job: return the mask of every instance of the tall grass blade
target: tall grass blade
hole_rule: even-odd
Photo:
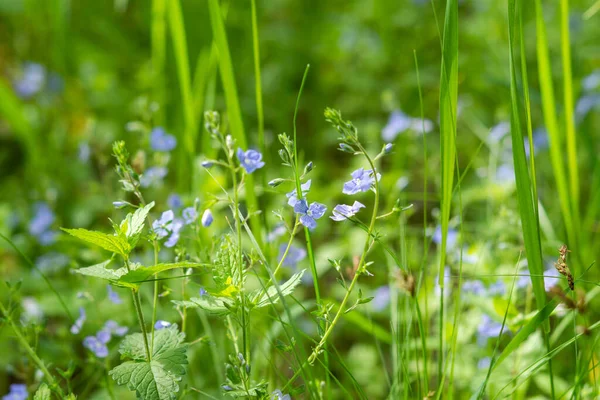
[[[154,84],[154,90],[153,94],[154,98],[160,105],[164,104],[165,94],[166,89],[165,84],[164,77],[166,54],[166,0],[152,0],[152,7],[151,37],[152,45],[152,72]],[[161,125],[165,123],[164,110],[164,106],[159,108],[156,115],[156,122]]]
[[[248,146],[244,128],[233,67],[227,38],[221,12],[221,8],[218,0],[208,0],[210,17],[214,39],[218,50],[219,65],[219,69],[223,87],[225,93],[225,97],[231,134],[237,141],[238,145],[245,150]],[[252,174],[246,175],[246,198],[249,214],[258,211],[258,203],[255,191],[255,180]],[[250,217],[250,223],[253,231],[255,232],[258,243],[262,244],[263,239],[262,230],[262,225],[259,218],[255,217]]]

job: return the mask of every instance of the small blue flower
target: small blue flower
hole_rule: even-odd
[[[180,232],[181,230],[184,226],[185,225],[183,220],[179,219],[175,219],[171,225],[170,230],[171,228],[171,234],[169,238],[165,243],[165,246],[169,248],[174,247],[177,243],[180,237]]]
[[[502,331],[502,324],[493,320],[486,314],[482,315],[482,320],[478,328],[478,343],[481,347],[486,344],[488,339],[498,337]]]
[[[360,168],[350,174],[353,179],[345,183],[343,187],[342,193],[352,195],[361,192],[365,192],[371,189],[371,188],[375,183],[375,177],[372,170],[364,170],[364,168]],[[377,180],[380,180],[381,175],[378,172],[377,176]]]
[[[278,238],[284,235],[287,231],[287,230],[284,224],[280,223],[281,224],[277,224],[273,230],[273,231],[269,232],[267,235],[266,241],[270,243],[274,241]]]
[[[305,249],[299,247],[291,246],[282,264],[284,266],[290,267],[294,269],[297,267],[297,263],[301,261],[306,257],[307,253]],[[282,243],[279,248],[278,262],[280,262],[285,252],[287,245]]]
[[[188,225],[192,223],[197,219],[198,215],[196,210],[195,207],[188,207],[183,210],[182,214],[184,221],[185,224]]]
[[[356,200],[352,206],[343,204],[337,205],[333,210],[332,214],[333,214],[330,218],[335,221],[343,221],[355,215],[360,209],[366,207],[361,203]]]
[[[78,148],[78,158],[81,162],[86,163],[88,162],[91,154],[91,150],[89,144],[86,142],[81,142]]]
[[[124,302],[123,301],[117,292],[114,291],[111,285],[107,285],[108,297],[111,302],[115,304],[121,304]]]
[[[257,169],[261,168],[266,164],[262,160],[262,154],[256,150],[250,149],[245,152],[239,147],[237,151],[237,156],[240,162],[240,164],[246,171],[249,174],[253,172]]]
[[[553,267],[549,267],[544,273],[544,286],[546,291],[548,291],[553,287],[559,284],[560,280],[559,282],[560,275],[557,270]]]
[[[159,239],[166,237],[171,229],[174,218],[174,212],[171,210],[167,210],[161,214],[161,217],[153,222],[152,227],[153,230],[156,234]]]
[[[202,161],[201,164],[202,167],[207,169],[212,167],[214,164],[214,162],[209,160],[204,160],[206,161]]]
[[[156,330],[159,330],[165,328],[166,328],[172,325],[170,322],[162,320],[157,320],[154,326],[155,331]]]
[[[79,309],[79,316],[73,325],[71,326],[70,331],[73,335],[78,334],[81,330],[86,318],[85,308],[81,307]]]
[[[507,121],[503,121],[492,127],[489,133],[489,138],[492,143],[499,143],[506,135],[510,133],[510,123],[506,122]]]
[[[522,289],[526,288],[530,285],[531,281],[530,277],[526,275],[521,275],[523,276],[519,276],[515,284],[518,289]]]
[[[46,273],[50,273],[58,271],[68,265],[70,258],[66,255],[62,253],[56,252],[49,252],[44,254],[36,259],[35,263],[39,269]]]
[[[407,130],[411,127],[412,118],[408,116],[399,110],[394,110],[390,115],[387,125],[383,128],[382,133],[382,137],[385,141],[390,142],[394,140],[399,134]]]
[[[83,341],[83,345],[88,349],[94,353],[98,358],[104,358],[108,356],[108,349],[105,343],[96,336],[87,336]],[[102,338],[105,339],[105,337]]]
[[[489,357],[484,357],[478,361],[477,366],[480,369],[488,369],[491,363],[491,358]]]
[[[515,174],[513,166],[508,164],[503,164],[499,166],[498,167],[496,171],[496,181],[500,183],[514,183],[515,181]]]
[[[117,335],[115,336],[121,337],[128,333],[128,327],[124,326],[119,326],[117,322],[113,320],[107,320],[102,330],[108,332],[112,335]]]
[[[291,400],[291,398],[289,394],[283,394],[281,390],[280,389],[276,389],[278,390],[273,391],[271,395],[271,400]]]
[[[374,293],[374,297],[371,303],[373,309],[377,311],[381,311],[385,309],[389,305],[390,301],[390,289],[388,285],[384,285],[377,288]]]
[[[589,94],[585,95],[578,99],[575,109],[575,112],[577,116],[578,121],[583,120],[587,115],[591,111],[600,105],[600,94]]]
[[[43,245],[48,245],[53,243],[56,238],[56,232],[49,229],[55,220],[55,215],[52,211],[47,203],[43,202],[39,202],[34,205],[35,212],[33,217],[29,224],[29,232],[32,236],[36,237],[39,243]]]
[[[586,91],[590,91],[600,87],[600,69],[597,69],[594,71],[589,75],[585,77],[582,81],[582,86],[585,92]]]
[[[209,294],[208,293],[203,287],[199,289],[199,296],[201,297]]]
[[[489,287],[488,291],[489,295],[493,296],[498,295],[504,295],[506,292],[506,287],[503,281],[499,280],[498,280]]]
[[[144,188],[146,188],[159,183],[163,180],[166,175],[167,175],[168,171],[166,167],[158,166],[148,168],[140,178],[140,185]]]
[[[201,220],[201,222],[202,226],[207,227],[209,227],[212,223],[213,221],[213,217],[212,213],[210,209],[206,209],[203,214]]]
[[[98,331],[96,335],[96,337],[101,343],[105,344],[109,342],[112,336],[110,331],[106,329],[101,329],[103,330]]]
[[[462,286],[462,288],[463,292],[467,293],[471,293],[475,295],[480,296],[484,295],[486,291],[485,287],[481,281],[477,280],[474,280],[470,281],[466,281]]]
[[[458,231],[454,229],[449,228],[448,230],[446,246],[447,248],[447,253],[454,249],[458,241]],[[442,238],[441,225],[436,226],[436,227],[432,237],[433,242],[441,246]]]
[[[165,130],[161,127],[155,127],[150,134],[150,138],[151,148],[156,151],[164,152],[168,152],[174,149],[177,143],[176,139],[173,135],[167,134]]]
[[[181,197],[177,194],[173,193],[169,195],[167,200],[167,204],[170,209],[179,209],[183,204]]]
[[[46,81],[46,69],[42,65],[32,62],[24,63],[20,78],[14,81],[14,88],[18,96],[24,99],[30,98],[41,91]]]
[[[394,145],[391,143],[387,143],[384,147],[384,153],[386,154],[390,154],[392,150]]]
[[[288,199],[288,204],[292,207],[294,207],[298,201],[297,191],[295,188],[294,190],[286,194],[286,196]],[[301,187],[302,197],[305,197],[309,191],[311,186],[311,180],[309,179],[308,181],[303,184],[301,184]]]
[[[322,217],[327,210],[326,206],[320,203],[314,202],[309,205],[305,199],[301,199],[295,204],[294,209],[296,213],[301,215],[300,218],[300,222],[309,229],[313,229],[317,227],[316,220]]]
[[[24,384],[11,384],[9,389],[9,393],[3,396],[1,400],[27,400],[28,398],[27,386]]]

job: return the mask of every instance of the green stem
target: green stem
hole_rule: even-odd
[[[156,318],[158,302],[158,294],[159,288],[158,279],[155,279],[154,283],[153,304],[152,323],[151,328],[152,326],[151,341],[151,348],[154,349],[154,343],[155,331],[154,327],[156,323]],[[156,240],[153,242],[154,254],[154,265],[158,265],[158,244]],[[182,332],[184,332],[183,330],[182,328]]]
[[[62,390],[43,362],[36,353],[27,341],[9,314],[7,309],[4,306],[0,301],[0,310],[4,316],[5,319],[11,327],[21,345],[25,350],[34,363],[38,366],[39,369],[43,372],[44,376],[48,382],[51,389],[57,392],[60,396],[60,399],[64,397]]]
[[[144,342],[147,359],[148,362],[151,361],[151,354],[149,346],[148,341],[144,318],[141,307],[141,303],[140,299],[139,294],[136,290],[132,288],[131,290],[134,304],[136,311],[141,330]],[[130,270],[129,261],[125,259],[125,264],[128,271]]]

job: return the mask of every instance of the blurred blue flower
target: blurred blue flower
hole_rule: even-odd
[[[335,221],[343,221],[355,215],[360,209],[365,207],[361,202],[355,201],[352,206],[343,204],[336,205],[332,213],[333,214],[330,218]]]
[[[102,340],[96,336],[88,336],[84,338],[83,343],[84,347],[85,347],[91,351],[99,358],[104,358],[108,356],[108,349],[106,345]],[[106,339],[105,335],[101,335],[102,339]]]
[[[172,325],[170,322],[162,320],[157,320],[154,326],[155,331],[156,330],[159,330],[165,328],[166,328]]]
[[[408,116],[399,110],[394,110],[390,115],[387,124],[382,131],[382,139],[387,142],[391,142],[401,133],[407,130],[411,127],[412,118]]]
[[[171,210],[167,210],[161,214],[161,217],[153,222],[152,227],[153,230],[156,234],[159,239],[166,237],[171,229],[174,218],[174,212]]]
[[[477,366],[480,369],[488,369],[491,363],[491,358],[489,357],[483,357],[478,361]]]
[[[275,241],[275,240],[283,235],[288,231],[283,223],[278,223],[272,231],[267,234],[267,236],[266,241],[270,243],[271,242]]]
[[[262,154],[256,150],[250,149],[245,152],[239,147],[237,151],[237,156],[240,162],[240,164],[246,171],[249,174],[253,172],[257,169],[261,168],[266,164],[262,160]]]
[[[83,142],[79,144],[78,149],[78,158],[81,162],[86,163],[88,162],[91,154],[91,149],[88,142]]]
[[[544,149],[548,148],[549,141],[546,129],[542,127],[534,130],[532,134],[532,139],[535,153]],[[527,157],[530,158],[530,151],[529,140],[525,137],[524,142],[525,152]]]
[[[492,143],[499,143],[509,132],[510,134],[510,123],[505,121],[503,121],[492,127],[489,133],[489,138]]]
[[[305,249],[300,247],[296,247],[292,245],[288,251],[288,253],[282,264],[284,266],[290,267],[294,269],[297,267],[297,263],[301,261],[306,257],[307,253]],[[285,252],[287,245],[282,243],[279,248],[278,262],[280,262]]]
[[[513,166],[508,164],[503,164],[499,166],[498,167],[496,171],[496,181],[500,183],[514,183],[515,181],[515,174]]]
[[[213,217],[212,213],[210,209],[206,209],[203,214],[201,220],[201,222],[202,226],[207,227],[209,227],[212,223],[213,221]]]
[[[516,284],[515,284],[518,289],[523,289],[528,287],[531,282],[531,281],[530,277],[526,275],[522,275],[517,278]]]
[[[375,183],[375,177],[372,170],[364,170],[364,168],[360,168],[350,174],[353,179],[345,183],[344,184],[342,193],[346,194],[351,195],[361,192],[365,192],[371,189],[371,188]],[[378,172],[377,175],[377,180],[380,180],[381,176]]]
[[[177,218],[177,219],[173,220],[173,221],[170,228],[171,232],[171,234],[167,241],[165,242],[165,246],[169,248],[174,247],[177,243],[180,237],[180,232],[181,230],[184,226],[185,225],[183,220]]]
[[[177,194],[173,193],[168,196],[167,203],[168,207],[175,210],[180,208],[183,204],[181,197]]]
[[[38,257],[35,262],[36,266],[41,270],[46,273],[51,272],[55,272],[60,270],[69,264],[70,258],[66,255],[62,253],[56,252],[48,252]]]
[[[600,106],[600,94],[590,94],[580,97],[578,101],[575,108],[575,112],[577,116],[577,120],[580,121],[584,119],[590,111],[599,106]]]
[[[86,317],[85,309],[81,306],[79,309],[79,316],[73,325],[71,326],[70,331],[73,334],[79,334],[86,319]]]
[[[327,209],[326,206],[320,203],[314,202],[309,205],[305,199],[301,199],[295,204],[294,209],[295,213],[300,214],[300,222],[309,229],[313,229],[317,227],[316,220],[322,217]]]
[[[31,62],[27,62],[23,66],[19,79],[15,80],[13,83],[14,88],[18,96],[24,99],[30,98],[42,90],[46,80],[46,71],[45,67],[39,64]]]
[[[115,209],[120,209],[125,207],[131,204],[125,201],[114,201],[112,204]]]
[[[546,291],[548,291],[553,287],[559,284],[559,279],[561,276],[557,270],[552,266],[545,270],[544,274],[544,286]]]
[[[502,330],[502,324],[493,320],[486,314],[482,315],[482,320],[478,327],[477,334],[478,332],[478,345],[482,346],[486,344],[488,339],[495,338],[499,336]]]
[[[420,134],[429,133],[433,128],[434,127],[433,122],[427,119],[416,118],[412,118],[411,123],[410,129],[411,129],[418,134]]]
[[[199,289],[199,295],[200,297],[204,296],[208,294],[208,293],[203,287]]]
[[[24,384],[11,384],[9,388],[9,393],[3,396],[1,400],[27,400],[28,398],[27,386]]]
[[[458,241],[458,231],[454,229],[450,228],[448,230],[446,246],[448,252],[455,248]],[[442,236],[441,225],[436,226],[436,227],[432,237],[432,241],[440,246],[442,241]]]
[[[388,285],[384,285],[375,289],[374,296],[373,300],[371,302],[372,308],[376,311],[381,311],[385,309],[389,305],[390,301],[390,289]]]
[[[488,291],[489,295],[493,296],[498,295],[504,295],[506,292],[506,287],[505,283],[501,280],[499,280],[489,286]]]
[[[480,296],[485,294],[485,287],[481,281],[477,280],[473,280],[469,281],[466,281],[462,286],[462,291],[467,293],[471,293],[475,295]]]
[[[116,321],[112,320],[107,320],[102,330],[116,336],[121,337],[127,334],[129,328],[125,326],[120,326]]]
[[[184,221],[186,225],[193,223],[197,219],[198,215],[196,210],[195,207],[188,207],[183,210],[182,214]]]
[[[295,188],[294,190],[286,194],[286,196],[288,199],[288,204],[292,207],[296,206],[295,205],[298,201],[297,191]],[[311,180],[309,179],[303,184],[301,184],[301,187],[302,197],[305,197],[308,193],[310,189],[311,185]]]
[[[158,183],[162,182],[163,178],[167,175],[168,171],[166,167],[158,166],[148,168],[141,176],[140,179],[140,184],[144,189]]]
[[[111,285],[107,285],[108,297],[111,302],[115,304],[122,304],[123,302],[121,298],[118,293],[114,291]]]
[[[42,319],[44,315],[43,311],[39,303],[35,298],[27,296],[23,298],[21,304],[23,309],[23,313],[21,315],[21,321],[25,324],[30,322],[34,322],[39,323]]]
[[[173,150],[176,146],[177,142],[176,138],[172,135],[168,134],[162,127],[155,127],[150,134],[150,141],[151,147],[154,151],[167,152]]]
[[[49,230],[55,219],[55,215],[52,211],[47,203],[43,202],[37,202],[34,206],[34,215],[29,224],[29,232],[32,236],[36,237],[39,243],[43,245],[51,245],[56,239],[56,231]]]
[[[271,400],[291,400],[291,398],[289,394],[283,394],[281,390],[279,389],[274,390],[271,395]]]
[[[589,75],[585,77],[582,81],[582,88],[586,91],[590,91],[600,87],[600,69],[597,69],[594,71]]]

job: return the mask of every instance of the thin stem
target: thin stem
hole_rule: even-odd
[[[345,310],[346,305],[352,292],[354,287],[358,281],[358,277],[362,274],[366,259],[366,255],[371,245],[374,241],[371,237],[376,222],[379,205],[379,184],[375,167],[373,162],[363,147],[359,145],[360,149],[367,159],[372,169],[375,182],[375,198],[372,216],[367,233],[367,236],[361,257],[357,269],[345,295],[335,316],[328,328],[322,337],[318,345],[316,346],[308,360],[310,364],[314,363],[320,351],[326,343],[328,338]]]
[[[154,327],[156,323],[156,318],[158,302],[159,281],[157,278],[154,282],[153,304],[152,323],[151,344],[152,350],[154,347],[154,343],[155,331]],[[156,240],[153,242],[154,254],[154,265],[158,265],[158,244]],[[184,332],[183,327],[181,332]]]
[[[273,279],[282,266],[288,254],[293,242],[297,229],[299,225],[299,218],[297,215],[294,223],[294,227],[291,234],[285,250],[276,268],[273,273]],[[267,284],[267,285],[271,283],[272,279],[271,278]]]
[[[151,354],[149,346],[147,334],[145,326],[145,322],[141,308],[141,303],[139,297],[139,293],[136,292],[135,289],[132,289],[132,295],[136,311],[142,334],[144,341],[145,349],[148,362],[151,361]]]

